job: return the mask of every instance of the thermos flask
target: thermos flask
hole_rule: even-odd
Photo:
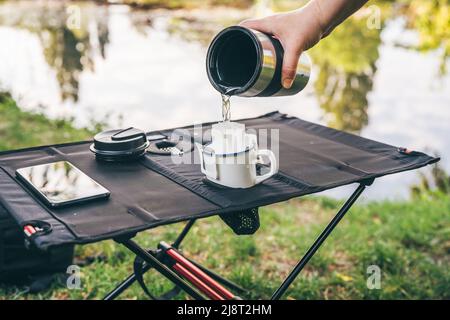
[[[306,54],[302,53],[298,61],[296,77],[290,89],[285,89],[281,83],[281,75],[284,50],[279,40],[267,34],[251,29],[239,26],[231,26],[218,33],[212,41],[208,49],[206,63],[207,75],[214,88],[223,94],[247,97],[261,97],[294,95],[304,89],[310,77],[311,62]]]

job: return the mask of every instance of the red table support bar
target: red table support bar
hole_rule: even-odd
[[[179,263],[175,263],[172,267],[176,272],[185,278],[190,282],[199,290],[202,292],[211,299],[214,300],[226,300],[207,285],[194,275],[188,270]]]
[[[209,276],[183,256],[173,248],[168,248],[166,251],[167,255],[168,255],[178,263],[191,272],[203,282],[214,290],[218,293],[224,298],[230,300],[235,298],[235,295],[228,290],[222,286],[216,281]]]

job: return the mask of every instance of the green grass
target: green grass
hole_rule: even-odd
[[[437,193],[425,193],[408,202],[375,202],[356,204],[317,253],[284,297],[290,299],[450,299],[449,253],[450,249],[450,196]],[[268,298],[276,288],[339,208],[342,202],[323,197],[308,197],[260,208],[261,228],[252,236],[237,236],[217,217],[203,219],[195,225],[182,246],[186,255],[250,290],[245,298]],[[99,299],[112,289],[132,271],[132,255],[124,248],[109,240],[91,245],[77,246],[75,261],[82,269],[81,289],[68,290],[62,277],[54,281],[52,288],[39,294],[27,294],[25,287],[0,286],[0,299]],[[10,149],[28,146],[86,139],[92,135],[91,130],[74,128],[69,120],[49,120],[42,115],[21,111],[8,94],[0,94],[0,149]],[[140,233],[136,239],[144,247],[154,248],[161,239],[170,242],[182,228],[182,223],[158,228]],[[381,289],[369,290],[366,285],[367,269],[371,265],[378,265],[381,269]],[[170,284],[153,271],[145,276],[151,290],[158,294],[170,288]],[[138,285],[134,285],[120,297],[127,299],[141,299],[146,298]]]
[[[295,299],[450,299],[449,251],[450,247],[450,199],[447,195],[430,198],[425,197],[411,202],[375,202],[355,205],[295,282],[284,298]],[[260,209],[261,227],[253,236],[236,236],[217,216],[198,221],[183,244],[184,254],[249,289],[248,298],[268,298],[340,206],[341,202],[319,197],[309,197],[304,200],[292,200],[283,204],[269,206]],[[125,249],[111,241],[105,241],[100,243],[76,247],[76,262],[82,266],[81,290],[66,290],[63,280],[55,281],[51,289],[38,295],[24,294],[24,288],[12,287],[0,287],[0,297],[10,299],[99,299],[132,271],[132,255]],[[183,226],[180,224],[158,228],[139,234],[137,240],[141,245],[152,248],[161,240],[172,241]],[[367,266],[376,264],[381,268],[381,289],[369,290],[366,285],[367,277]],[[146,277],[149,287],[157,294],[170,288],[170,284],[151,271]],[[137,285],[133,286],[120,297],[126,299],[144,299],[144,295]]]
[[[93,136],[93,130],[85,128],[75,128],[70,119],[65,119],[51,120],[47,118],[42,114],[23,111],[18,107],[16,103],[9,94],[0,91],[0,150],[7,150],[39,145],[43,145],[68,142],[73,141],[86,140]]]

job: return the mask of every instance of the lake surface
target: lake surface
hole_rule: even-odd
[[[76,126],[84,126],[103,121],[107,127],[133,126],[147,130],[153,130],[217,120],[221,117],[220,96],[209,83],[205,71],[205,57],[208,41],[221,28],[253,15],[255,10],[224,9],[185,11],[154,10],[148,11],[134,10],[122,5],[100,6],[88,2],[69,6],[47,1],[25,2],[0,2],[0,88],[10,91],[22,109],[40,111],[50,118],[72,117]],[[382,29],[365,31],[358,22],[351,22],[324,41],[311,54],[314,65],[312,79],[306,90],[293,97],[269,98],[232,98],[232,118],[252,117],[276,110],[308,120],[351,131],[374,140],[440,155],[442,167],[450,172],[450,75],[440,72],[442,53],[439,49],[423,52],[409,48],[419,39],[416,30],[405,30],[405,19],[399,16],[384,21]],[[410,186],[420,181],[416,171],[381,178],[364,194],[367,199],[408,198]],[[351,191],[346,187],[330,191],[328,195],[342,198]],[[72,12],[81,14],[73,27]],[[429,174],[429,169],[422,169],[422,173]],[[349,53],[351,61],[344,62]]]

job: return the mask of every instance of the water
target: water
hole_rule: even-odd
[[[222,102],[222,121],[230,121],[231,119],[230,99],[231,96],[226,94],[221,94]]]
[[[221,93],[222,105],[222,121],[230,121],[231,119],[231,107],[230,100],[231,96],[240,88],[233,87],[232,87],[225,89],[224,93]]]
[[[83,126],[100,121],[108,128],[135,126],[144,130],[155,130],[223,119],[217,92],[208,81],[205,70],[205,58],[207,46],[211,37],[225,26],[251,16],[254,12],[250,10],[218,9],[193,11],[168,11],[164,10],[136,11],[122,5],[100,6],[87,2],[78,3],[81,10],[81,27],[73,30],[66,25],[67,11],[61,3],[56,1],[4,1],[0,6],[0,88],[10,91],[23,109],[41,112],[48,118],[68,117],[74,119],[75,126]],[[365,21],[352,23],[337,30],[320,44],[316,51],[310,53],[313,61],[313,73],[307,88],[294,97],[244,98],[233,96],[233,119],[252,117],[277,110],[306,120],[320,123],[390,144],[442,155],[442,168],[450,172],[450,77],[447,73],[441,74],[442,50],[422,52],[412,49],[419,39],[418,31],[405,29],[406,21],[401,17],[392,17],[381,30],[367,30]],[[421,182],[417,171],[382,177],[364,193],[369,199],[405,198],[409,197],[409,186]],[[347,196],[350,188],[339,188],[327,194],[338,197]],[[419,172],[429,176],[429,171],[426,167]]]

